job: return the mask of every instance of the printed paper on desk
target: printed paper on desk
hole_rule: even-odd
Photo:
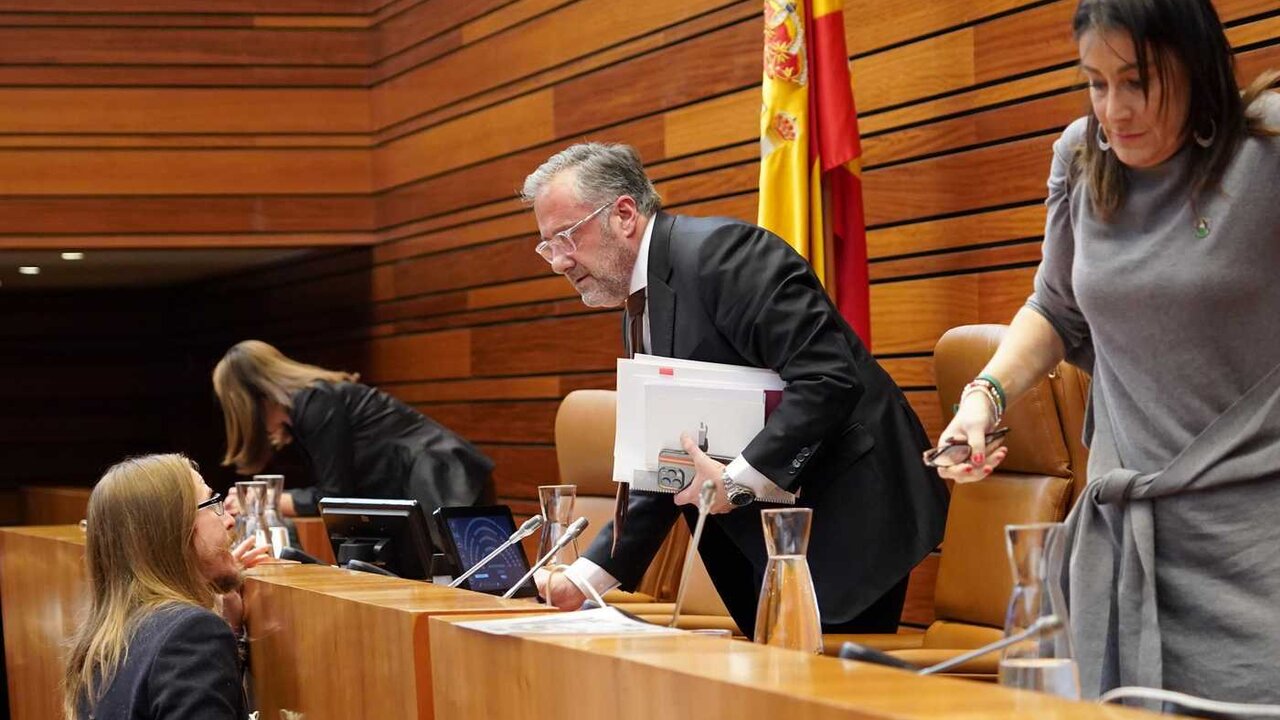
[[[459,622],[457,626],[499,635],[665,635],[680,634],[684,631],[646,623],[628,617],[611,607],[582,611],[486,620]]]

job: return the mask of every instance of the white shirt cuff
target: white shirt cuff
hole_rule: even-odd
[[[755,492],[758,498],[766,496],[766,491],[773,492],[784,492],[781,488],[754,468],[740,455],[727,466],[726,471],[734,483],[743,485]]]
[[[619,586],[620,582],[602,568],[592,561],[584,557],[580,557],[564,569],[564,575],[589,597],[593,594],[587,590],[588,586],[595,590],[596,594],[602,595]]]

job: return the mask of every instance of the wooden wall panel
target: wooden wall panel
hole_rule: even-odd
[[[119,88],[0,88],[0,105],[6,109],[0,117],[0,134],[36,133],[48,144],[51,135],[94,133],[98,134],[255,133],[368,133],[369,123],[366,91],[359,89],[300,89]],[[86,106],[94,108],[92,113],[83,112]]]
[[[259,28],[249,29],[215,28],[171,28],[160,34],[148,28],[109,27],[0,28],[0,64],[14,65],[35,64],[254,65],[361,65],[366,63],[369,53],[367,32],[342,28],[336,30]]]
[[[348,194],[367,192],[370,186],[369,154],[361,149],[206,150],[55,149],[40,151],[0,148],[0,193],[11,195],[118,195],[183,193],[199,195]]]

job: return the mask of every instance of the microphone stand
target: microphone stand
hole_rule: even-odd
[[[715,492],[715,483],[711,480],[706,480],[700,490],[698,514],[693,533],[685,556],[670,627],[677,628],[682,606],[687,588],[687,583],[703,530]]]
[[[934,665],[922,669],[891,654],[853,642],[844,642],[839,655],[842,658],[874,663],[911,671],[921,675],[930,675],[948,670],[970,660],[1042,634],[1061,630],[1064,626],[1060,618],[1054,614],[1042,617],[1021,632],[975,649]]]
[[[918,670],[918,675],[927,675],[943,672],[978,657],[1040,635],[1045,633],[1057,631],[1063,628],[1063,623],[1057,615],[1047,615],[1041,617],[1025,629],[1011,636],[967,652],[937,664]]]
[[[531,534],[540,528],[544,521],[540,514],[530,518],[504,542],[461,575],[453,580],[448,586],[452,588],[458,587],[476,572],[485,566],[504,551]]]
[[[586,529],[588,522],[585,517],[578,517],[566,530],[564,534],[560,536],[546,554],[537,561],[526,574],[522,577],[503,594],[501,598],[508,599],[533,576],[535,572],[545,566],[555,555],[561,549],[576,538]]]

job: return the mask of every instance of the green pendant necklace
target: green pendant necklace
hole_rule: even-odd
[[[1195,236],[1199,239],[1204,239],[1210,234],[1210,225],[1208,219],[1204,217],[1201,217],[1195,227]]]

